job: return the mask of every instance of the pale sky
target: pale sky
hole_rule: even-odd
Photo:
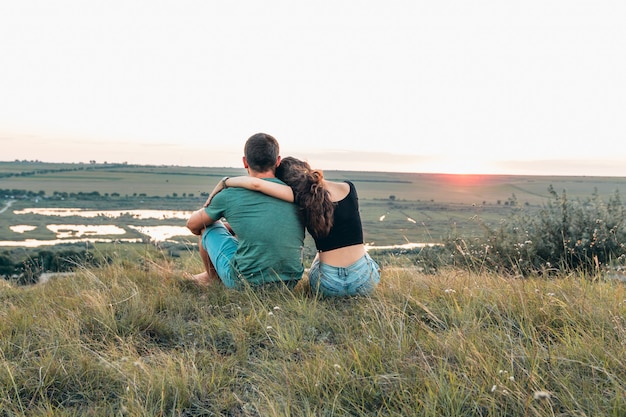
[[[259,0],[225,1],[197,0],[87,1],[79,0],[0,0],[0,161],[22,159],[55,162],[123,162],[145,164],[240,167],[244,141],[255,132],[268,132],[281,143],[281,154],[301,157],[321,169],[384,171],[626,176],[626,2],[622,0],[478,0],[330,1]]]

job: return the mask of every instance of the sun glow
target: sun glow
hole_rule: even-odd
[[[475,155],[448,155],[436,162],[440,173],[449,174],[493,174],[493,168],[490,162],[484,159],[477,158]]]
[[[487,180],[488,176],[502,174],[495,167],[491,161],[470,154],[466,155],[459,155],[451,154],[443,156],[434,156],[424,160],[413,168],[414,172],[424,172],[438,174],[445,178],[449,183],[463,187],[482,184]]]
[[[452,153],[453,154],[422,156],[418,162],[412,164],[411,168],[412,172],[443,174],[466,175],[490,175],[501,174],[494,162],[481,156],[474,154],[465,154],[461,155]]]

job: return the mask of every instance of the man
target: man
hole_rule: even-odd
[[[304,237],[304,227],[298,215],[296,205],[253,191],[242,188],[225,188],[226,176],[216,188],[223,189],[218,194],[211,193],[204,207],[194,212],[187,221],[187,227],[194,234],[200,236],[199,249],[206,271],[190,277],[200,285],[209,285],[221,281],[227,288],[240,288],[244,284],[257,285],[275,282],[283,282],[289,286],[293,286],[301,279],[304,269],[302,262],[302,252]],[[275,138],[268,134],[258,133],[248,139],[244,148],[243,164],[250,176],[274,182],[282,182],[275,177],[275,169],[280,164],[279,145]],[[227,224],[220,220],[226,218]]]

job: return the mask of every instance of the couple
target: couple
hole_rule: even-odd
[[[309,270],[309,281],[313,291],[326,296],[362,295],[371,293],[380,280],[379,267],[365,250],[356,190],[351,182],[333,182],[325,180],[321,171],[312,169],[306,162],[288,156],[281,160],[278,143],[274,137],[261,132],[249,137],[245,145],[243,163],[249,175],[222,179],[210,194],[204,206],[192,214],[186,224],[193,234],[200,236],[199,250],[205,267],[205,272],[190,277],[202,286],[220,282],[229,288],[236,288],[247,282],[250,286],[280,281],[292,288],[303,275],[302,255],[304,232],[302,221],[313,238],[318,252]]]

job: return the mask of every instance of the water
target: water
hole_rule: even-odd
[[[436,246],[439,244],[423,243],[404,243],[406,244],[389,245],[377,246],[366,244],[365,246],[366,250],[387,249],[406,249],[410,250],[411,249],[429,247]]]
[[[144,241],[140,238],[126,237],[127,232],[123,227],[113,224],[104,225],[76,224],[50,224],[45,227],[55,234],[55,239],[46,240],[30,239],[11,241],[0,241],[0,246],[21,247],[30,247],[49,246],[66,243],[103,242],[110,243],[114,242],[137,243]],[[67,217],[74,216],[86,218],[93,218],[104,217],[114,219],[129,216],[134,219],[149,220],[157,220],[180,219],[181,223],[187,220],[192,213],[191,211],[163,210],[87,210],[75,208],[25,208],[27,209],[13,211],[15,215],[35,214],[44,216],[61,217]],[[187,240],[194,235],[184,226],[176,226],[155,224],[141,226],[129,225],[125,226],[146,236],[153,242],[177,241],[176,237],[182,237]],[[387,249],[409,249],[420,248],[434,245],[425,243],[405,243],[396,245],[380,246],[366,244],[366,250]],[[17,234],[25,236],[36,230],[37,226],[24,224],[10,226],[10,230]],[[415,222],[415,220],[408,218],[408,222]],[[386,216],[382,216],[379,220],[383,221]],[[101,236],[109,236],[105,239]],[[118,236],[114,239],[109,237]]]
[[[170,219],[188,219],[192,212],[188,211],[164,210],[88,210],[73,208],[25,208],[27,209],[13,211],[15,215],[30,214],[34,214],[46,216],[53,216],[64,217],[77,216],[87,218],[92,218],[101,216],[111,218],[117,218],[128,215],[135,219],[139,219],[143,220],[150,219],[159,219],[163,220]]]
[[[29,239],[10,241],[0,241],[0,246],[21,247],[29,247],[50,246],[65,243],[100,242],[116,242],[133,243],[142,242],[142,238],[126,237],[127,232],[123,227],[113,224],[98,225],[82,224],[50,224],[45,227],[54,233],[56,238],[48,240]],[[164,210],[86,210],[74,208],[28,208],[14,211],[15,215],[35,214],[44,216],[61,217],[67,217],[74,216],[86,218],[104,217],[114,219],[118,219],[125,216],[129,216],[134,219],[149,220],[188,219],[192,212],[188,211]],[[190,237],[194,235],[184,226],[156,225],[139,226],[127,225],[126,226],[146,236],[153,242],[161,242],[175,240],[174,237]],[[10,226],[10,230],[17,234],[25,236],[36,230],[38,226],[24,224]],[[103,236],[118,236],[114,239],[101,237]]]

